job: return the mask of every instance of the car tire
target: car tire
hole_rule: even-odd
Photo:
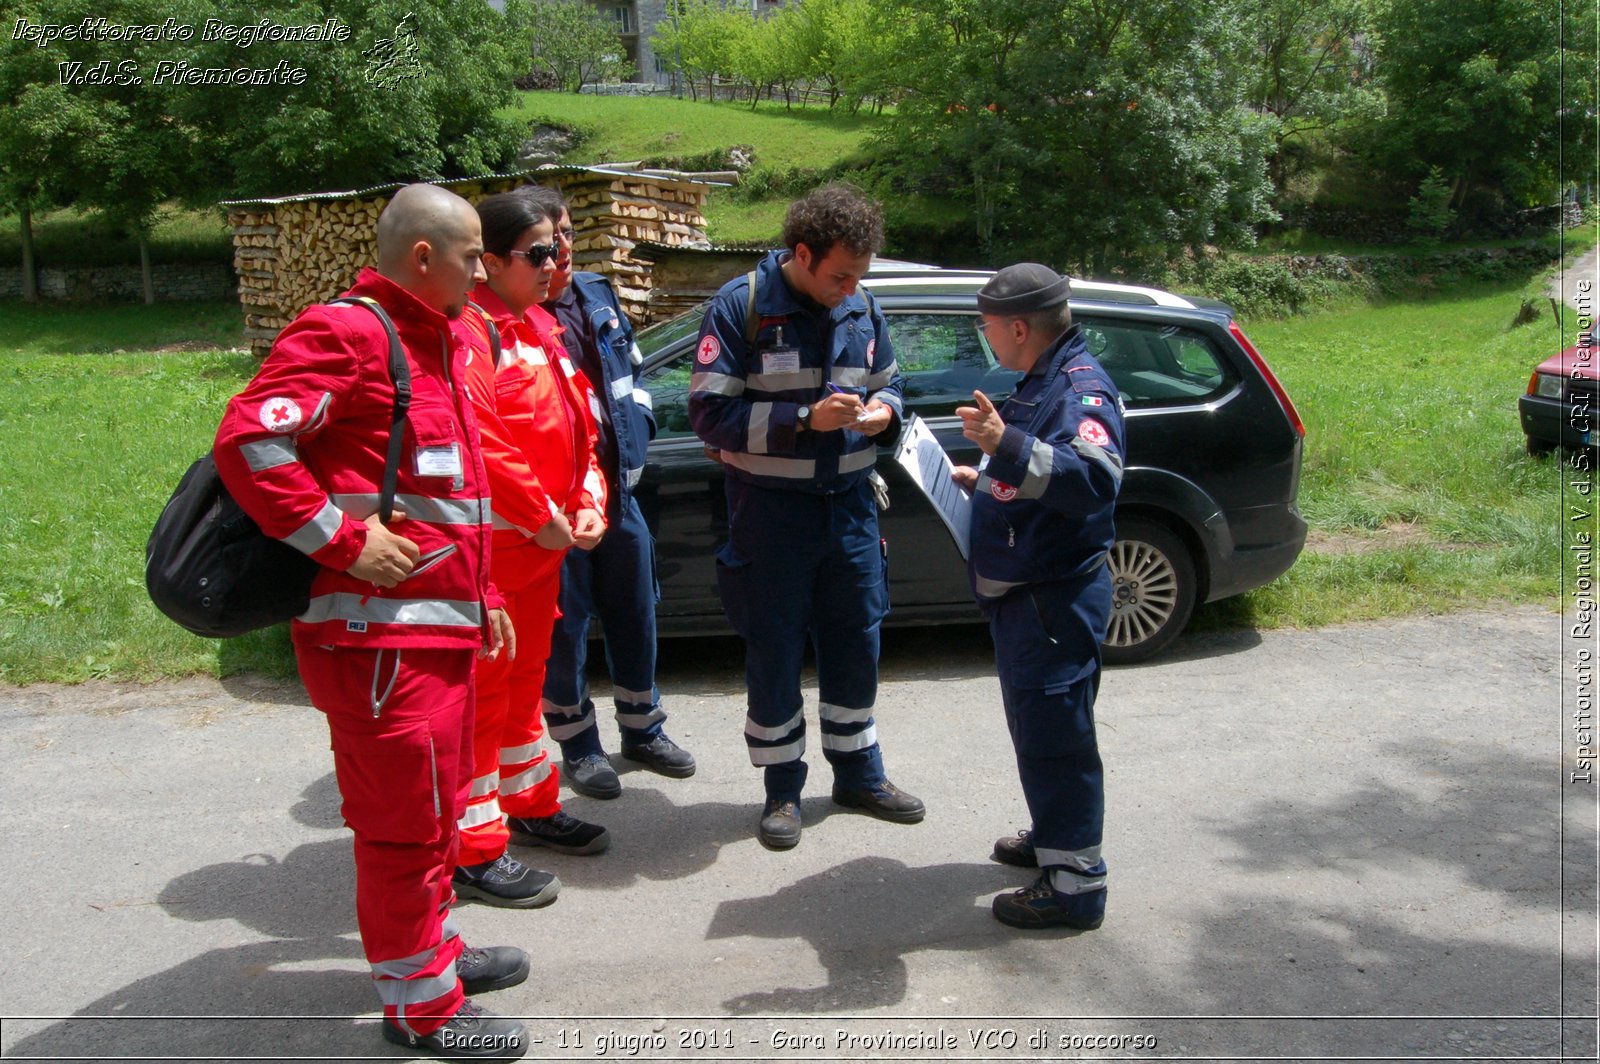
[[[1116,523],[1116,539],[1106,559],[1113,587],[1109,629],[1101,650],[1107,664],[1130,664],[1147,660],[1165,649],[1183,631],[1195,607],[1197,584],[1194,560],[1181,538],[1165,526],[1146,519],[1119,516]]]
[[[1525,444],[1527,453],[1532,456],[1538,457],[1546,455],[1552,452],[1556,446],[1554,442],[1534,438],[1530,436],[1525,438]]]

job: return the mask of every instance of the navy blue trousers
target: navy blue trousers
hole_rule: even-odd
[[[887,569],[879,532],[875,498],[868,482],[834,496],[757,488],[729,476],[726,481],[731,538],[717,553],[718,590],[731,624],[745,641],[748,706],[745,734],[752,765],[763,768],[768,798],[799,799],[805,780],[805,721],[800,684],[806,644],[813,646],[817,665],[821,746],[839,784],[851,788],[870,787],[885,781],[873,715],[878,679],[879,631],[888,610]]]

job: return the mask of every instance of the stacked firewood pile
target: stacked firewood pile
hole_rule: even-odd
[[[233,233],[240,299],[245,315],[245,335],[258,357],[265,355],[276,335],[308,305],[328,300],[352,286],[361,268],[376,263],[376,220],[398,185],[352,193],[225,203]],[[609,275],[626,310],[637,322],[644,322],[651,290],[650,264],[632,259],[630,252],[640,240],[674,246],[705,245],[703,212],[709,187],[705,179],[725,176],[641,170],[626,166],[604,170],[570,167],[546,168],[538,172],[439,182],[472,202],[532,181],[558,185],[569,203],[575,229],[574,268]]]

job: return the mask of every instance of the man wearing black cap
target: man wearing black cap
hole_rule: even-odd
[[[995,844],[994,856],[1003,863],[1042,869],[1032,886],[996,897],[992,912],[1004,923],[1025,928],[1064,926],[1086,930],[1100,926],[1104,915],[1106,869],[1101,852],[1105,792],[1092,715],[1111,600],[1111,581],[1104,562],[1113,541],[1113,509],[1123,470],[1124,438],[1119,392],[1071,323],[1069,282],[1045,266],[1026,262],[1001,270],[979,291],[980,332],[1001,366],[1024,373],[1013,396],[998,411],[982,392],[974,392],[976,406],[958,408],[965,434],[986,454],[980,466],[955,469],[955,481],[973,494],[969,576],[975,597],[990,620],[1006,717],[1033,826]]]

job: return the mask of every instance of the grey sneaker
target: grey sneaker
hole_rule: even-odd
[[[617,774],[604,754],[592,754],[573,760],[563,760],[561,773],[575,793],[592,798],[606,800],[617,798],[623,791]]]

